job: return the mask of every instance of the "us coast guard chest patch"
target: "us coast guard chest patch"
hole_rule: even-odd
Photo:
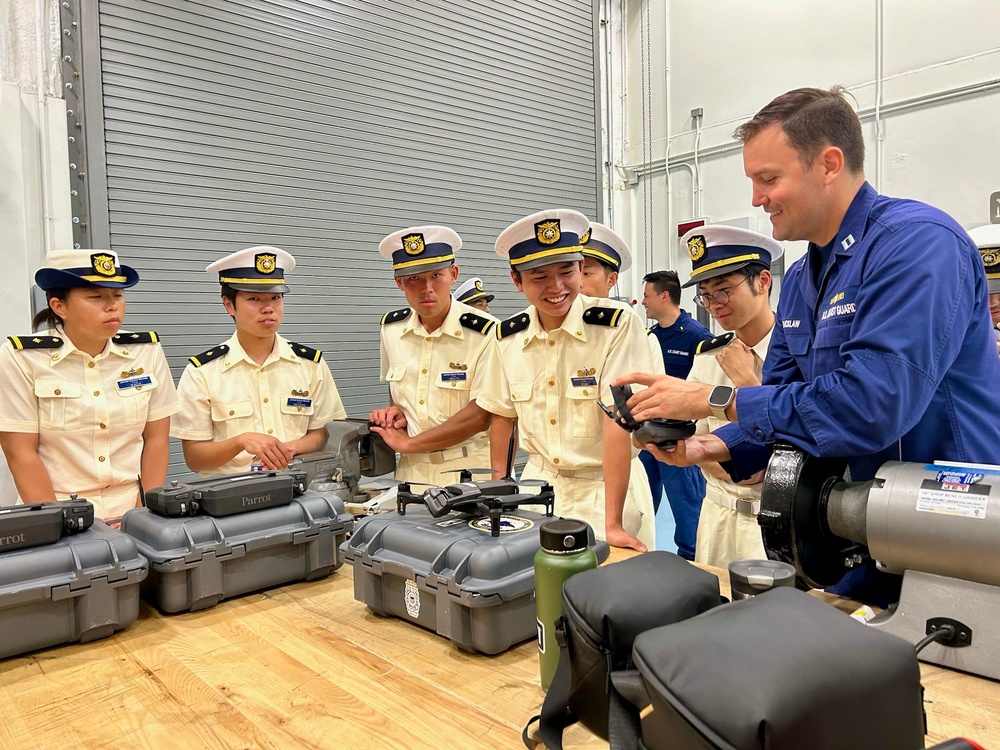
[[[827,306],[820,315],[820,322],[824,322],[828,320],[853,316],[856,311],[856,298],[859,287],[856,285],[833,293],[827,300]]]
[[[419,617],[420,607],[420,592],[415,582],[411,580],[407,580],[404,589],[404,603],[407,614],[415,619]]]

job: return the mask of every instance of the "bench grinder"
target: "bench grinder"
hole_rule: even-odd
[[[814,588],[832,587],[851,568],[871,557],[881,571],[903,575],[900,601],[867,623],[915,643],[943,627],[949,635],[924,647],[919,659],[1000,680],[1000,466],[938,462],[933,464],[886,462],[871,481],[851,482],[844,479],[846,459],[819,459],[787,444],[776,444],[764,478],[759,522],[768,556],[795,565],[800,582]]]

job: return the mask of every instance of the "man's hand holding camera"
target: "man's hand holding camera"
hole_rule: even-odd
[[[694,420],[707,418],[712,412],[707,401],[713,389],[712,385],[687,381],[665,375],[657,375],[646,373],[632,373],[615,380],[612,385],[636,384],[645,385],[645,389],[635,392],[628,402],[628,407],[635,421],[643,421],[656,418]],[[721,439],[711,434],[694,436],[677,442],[676,448],[661,449],[652,444],[637,446],[649,451],[658,461],[675,466],[691,466],[707,461],[725,462],[730,458],[728,447]],[[735,400],[730,408],[735,422]]]

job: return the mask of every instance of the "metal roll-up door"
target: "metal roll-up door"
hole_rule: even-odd
[[[525,306],[492,246],[497,233],[513,219],[547,206],[567,206],[597,218],[599,166],[596,126],[595,13],[591,0],[374,1],[274,0],[99,0],[100,123],[87,122],[90,139],[102,124],[105,174],[90,192],[107,195],[107,216],[93,215],[94,237],[101,237],[102,221],[113,248],[142,274],[142,282],[129,293],[128,328],[158,330],[176,379],[189,356],[228,338],[233,328],[204,265],[226,253],[254,244],[275,244],[296,256],[281,334],[324,351],[350,415],[359,417],[387,401],[387,388],[378,381],[378,319],[384,311],[406,306],[376,245],[385,233],[413,224],[440,223],[455,227],[466,243],[458,258],[462,276],[479,275],[497,297],[491,307],[502,318]],[[170,471],[182,469],[176,453]]]

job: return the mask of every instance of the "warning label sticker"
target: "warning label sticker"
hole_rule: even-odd
[[[989,501],[989,485],[965,485],[960,488],[951,488],[938,482],[924,481],[917,495],[916,510],[920,512],[929,512],[978,519],[986,518]]]

